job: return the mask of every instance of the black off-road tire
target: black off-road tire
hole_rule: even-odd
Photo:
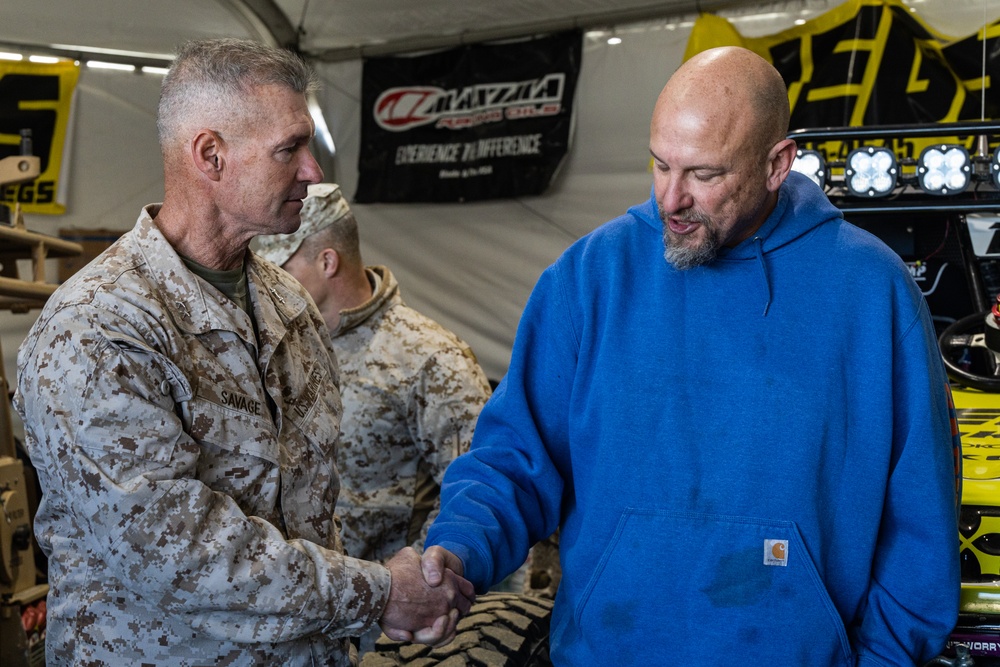
[[[507,593],[487,593],[479,597],[467,616],[459,622],[455,640],[447,645],[436,649],[423,645],[395,642],[383,635],[377,640],[374,651],[364,654],[359,667],[397,667],[401,665],[412,667],[549,667],[548,643],[550,616],[553,602],[547,599]]]

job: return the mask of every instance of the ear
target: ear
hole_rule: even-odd
[[[786,178],[794,161],[797,149],[797,145],[795,141],[791,139],[784,139],[776,144],[769,153],[768,174],[767,184],[770,191],[777,191]]]
[[[338,252],[331,248],[325,248],[320,254],[324,276],[329,279],[335,276],[339,270],[341,262]]]
[[[220,180],[224,164],[224,143],[222,139],[214,130],[201,130],[194,137],[191,144],[191,155],[193,163],[197,169],[210,179],[216,181]]]

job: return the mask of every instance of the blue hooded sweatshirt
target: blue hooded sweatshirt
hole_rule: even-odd
[[[912,665],[938,653],[957,619],[959,591],[954,440],[947,384],[926,303],[900,258],[873,236],[848,223],[811,181],[792,172],[781,188],[776,208],[757,232],[707,265],[680,272],[664,261],[663,227],[653,198],[574,243],[540,278],[522,315],[508,373],[481,414],[470,451],[450,464],[442,489],[442,510],[426,539],[459,555],[468,577],[482,592],[521,565],[530,546],[559,528],[562,577],[552,618],[551,655],[556,666],[669,664]]]

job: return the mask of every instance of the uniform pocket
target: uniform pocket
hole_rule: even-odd
[[[640,647],[633,664],[653,664],[674,652],[701,647],[711,655],[739,657],[740,664],[847,665],[853,661],[846,630],[794,523],[752,518],[629,508],[625,511],[574,613],[581,637],[588,643],[611,634],[621,646],[651,647],[647,656]]]
[[[197,396],[185,406],[189,434],[200,443],[206,443],[237,456],[247,456],[265,460],[272,464],[278,465],[280,459],[279,448],[273,423],[261,411],[262,402],[221,389],[218,393],[229,398],[233,405],[221,405],[216,401]]]

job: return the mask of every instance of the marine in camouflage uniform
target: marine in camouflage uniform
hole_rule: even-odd
[[[348,554],[371,560],[385,560],[408,544],[419,550],[440,504],[439,489],[446,468],[455,457],[468,450],[477,418],[490,393],[490,386],[470,347],[449,330],[404,304],[396,279],[386,266],[366,267],[373,286],[373,297],[361,306],[341,311],[340,325],[331,332],[342,375],[341,387],[344,409],[341,438],[337,456],[342,488],[336,511],[343,523],[342,537]]]
[[[333,511],[339,489],[334,452],[341,412],[336,362],[323,321],[302,288],[284,272],[250,255],[245,264],[254,323],[243,310],[188,269],[152,221],[156,207],[146,207],[133,230],[53,294],[20,350],[16,407],[26,426],[26,444],[45,491],[35,522],[40,545],[49,558],[47,664],[52,665],[140,664],[151,665],[350,665],[346,638],[375,626],[390,594],[389,569],[343,555]]]
[[[343,522],[342,536],[347,554],[366,559],[384,561],[408,544],[419,550],[439,505],[439,489],[445,470],[453,459],[469,449],[477,416],[490,395],[490,386],[470,347],[449,330],[404,304],[396,279],[387,267],[362,265],[356,222],[338,185],[326,183],[310,186],[301,214],[301,227],[294,233],[258,237],[253,244],[259,254],[300,278],[327,318],[342,376],[344,415],[337,459],[342,485],[336,512]],[[333,275],[320,274],[315,269],[323,260],[315,257],[331,248],[338,253],[339,270]],[[332,286],[338,279],[355,285]]]

